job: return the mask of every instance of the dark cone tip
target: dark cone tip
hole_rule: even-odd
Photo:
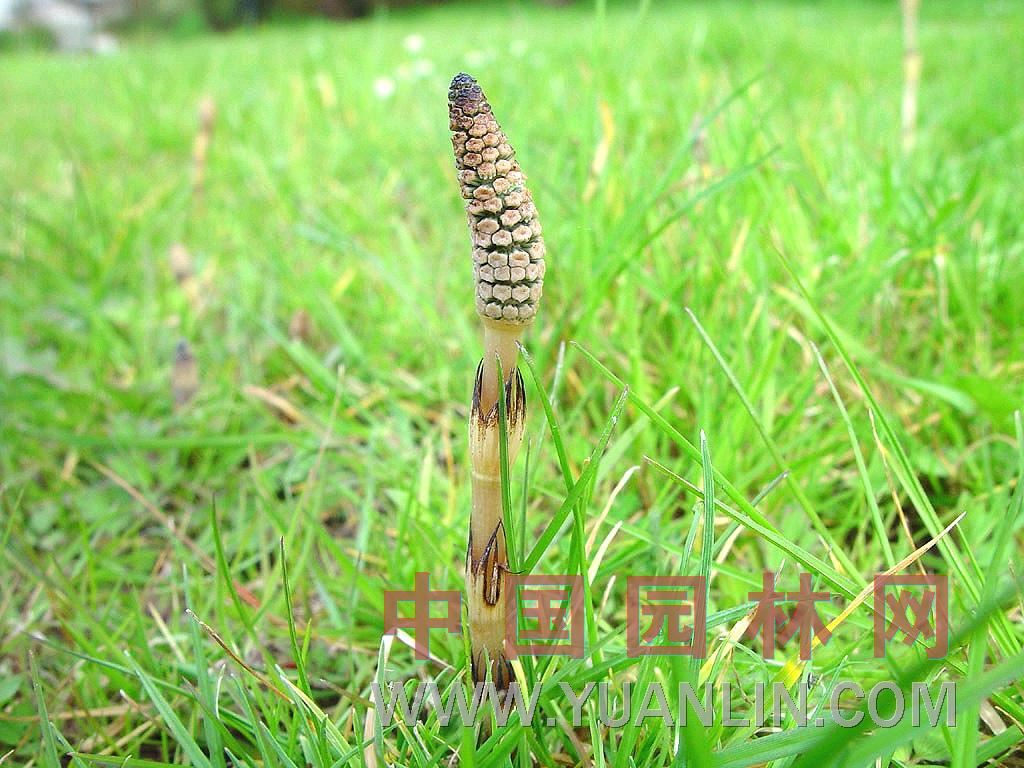
[[[484,99],[483,94],[481,89],[476,80],[466,73],[459,73],[452,80],[449,91],[449,103],[453,106],[460,106],[472,103],[478,103]]]

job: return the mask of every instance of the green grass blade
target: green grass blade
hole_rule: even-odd
[[[163,696],[159,688],[126,650],[124,655],[127,663],[134,673],[176,742],[190,762],[196,768],[213,768],[209,760],[193,737],[190,731],[181,721],[171,705]]]
[[[855,597],[858,591],[852,583],[826,562],[798,545],[792,543],[773,529],[724,504],[720,504],[718,508],[738,522],[795,559],[799,563],[824,579],[833,587],[849,598]],[[657,469],[671,479],[685,487],[689,487],[685,480],[659,463],[649,459],[648,461]],[[715,481],[719,480],[716,474]]]
[[[600,457],[607,445],[628,397],[628,389],[624,389],[616,401],[599,439],[588,459],[586,467],[568,495],[544,530],[522,565],[522,572],[530,573],[557,535],[559,530],[587,488],[590,481],[596,472]]]
[[[812,344],[812,348],[816,359],[829,387],[846,428],[866,500],[870,509],[872,522],[875,530],[876,538],[882,549],[887,567],[891,568],[896,562],[879,508],[860,446],[851,420],[846,408],[817,346]]]
[[[284,537],[279,540],[280,561],[287,618],[292,654],[296,666],[299,682],[299,688],[308,696],[312,696],[306,671],[306,658],[299,641],[294,618],[292,590],[289,578]]]
[[[696,463],[700,462],[700,451],[665,419],[639,397],[630,394],[630,402],[635,406],[678,445],[689,458]],[[743,495],[715,470],[715,481],[726,493],[732,501],[738,505],[745,515],[765,527],[774,528],[759,512],[753,508]],[[584,348],[574,343],[575,347],[608,379],[621,388],[625,388],[626,384]]]
[[[30,674],[39,720],[40,737],[42,744],[41,762],[46,768],[61,768],[61,764],[53,731],[53,727],[48,714],[37,664],[35,654],[30,651],[29,658]]]
[[[836,542],[830,530],[825,526],[813,505],[789,468],[777,443],[761,420],[750,399],[733,371],[705,329],[691,309],[685,308],[686,312],[704,343],[711,352],[720,368],[730,384],[757,430],[780,472],[786,472],[785,482],[814,528],[828,545],[831,552],[841,564],[846,572],[857,577],[858,571],[843,547]]]
[[[520,553],[516,548],[518,543],[511,499],[511,486],[509,460],[508,431],[508,414],[504,391],[500,391],[497,398],[499,421],[499,480],[501,488],[502,508],[502,518],[506,534],[506,547],[511,570],[516,571]],[[496,354],[495,359],[497,382],[505,382],[500,358]]]
[[[195,663],[198,691],[198,696],[204,702],[203,731],[213,768],[226,768],[224,760],[224,746],[221,732],[213,718],[217,708],[216,686],[210,675],[205,645],[197,621],[187,621],[192,651]],[[182,580],[187,610],[194,610],[187,568],[182,566]]]

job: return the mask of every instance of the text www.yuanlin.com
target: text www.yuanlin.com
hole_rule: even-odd
[[[649,720],[658,720],[669,726],[685,725],[691,717],[707,728],[716,724],[738,727],[770,723],[779,728],[788,717],[799,727],[857,726],[867,718],[875,727],[893,727],[909,718],[912,726],[956,725],[956,691],[954,682],[941,683],[933,694],[925,683],[914,682],[908,693],[893,682],[879,682],[866,691],[853,681],[840,681],[825,696],[819,695],[810,703],[811,686],[801,682],[792,692],[782,683],[754,685],[753,700],[742,705],[733,700],[731,685],[726,681],[717,689],[707,682],[698,696],[691,683],[680,683],[673,698],[662,684],[654,682],[642,687],[629,682],[613,688],[608,682],[588,683],[579,691],[566,682],[559,683],[557,692],[571,708],[572,727],[584,725],[584,708],[596,699],[589,711],[605,727],[640,725]],[[410,683],[388,682],[386,691],[375,681],[370,690],[379,722],[385,727],[398,720],[410,725],[433,712],[442,727],[453,723],[468,726],[491,716],[499,727],[507,725],[514,716],[527,728],[541,715],[549,725],[556,725],[556,718],[541,714],[541,686],[534,686],[527,698],[514,681],[506,693],[498,691],[492,683],[478,683],[470,694],[463,685],[455,684],[442,693],[435,681]]]

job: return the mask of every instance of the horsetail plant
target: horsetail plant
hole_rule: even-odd
[[[542,291],[545,249],[536,210],[514,152],[476,81],[466,73],[455,76],[449,89],[449,116],[458,178],[467,213],[472,247],[476,308],[483,325],[484,356],[477,368],[470,415],[469,436],[472,471],[472,505],[466,563],[467,600],[471,650],[471,670],[475,683],[490,679],[499,690],[505,690],[515,677],[504,646],[507,593],[503,586],[509,563],[503,517],[499,396],[503,393],[507,426],[507,464],[513,464],[523,437],[526,408],[523,380],[517,366],[518,341],[535,317]]]

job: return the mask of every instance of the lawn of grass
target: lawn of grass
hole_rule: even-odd
[[[22,52],[0,59],[0,710],[0,766],[84,766],[320,766],[460,765],[743,766],[978,764],[1004,756],[1020,742],[1024,715],[1021,590],[1024,363],[1024,45],[1024,8],[1015,2],[923,2],[918,142],[909,154],[900,150],[901,42],[897,3],[776,2],[537,5],[469,4],[414,10],[347,25],[312,23],[173,42],[134,43],[109,58],[62,58]],[[445,97],[450,76],[464,69],[480,79],[528,175],[548,241],[548,272],[539,320],[528,336],[529,443],[511,471],[512,518],[536,573],[590,573],[587,658],[524,659],[523,674],[555,726],[509,727],[481,740],[428,714],[418,726],[379,727],[369,706],[371,681],[431,679],[456,687],[468,678],[462,637],[432,631],[430,663],[383,637],[383,590],[410,589],[419,570],[438,588],[461,588],[469,498],[466,415],[480,349],[466,230],[451,158]],[[732,683],[742,710],[756,683],[814,677],[813,704],[839,681],[960,682],[957,726],[931,730],[731,727],[600,726],[595,698],[577,730],[558,684],[694,681],[698,670],[686,660],[625,654],[626,576],[710,573],[708,680]],[[929,663],[922,647],[891,643],[885,661],[873,658],[871,598],[856,607],[805,667],[793,666],[798,638],[765,662],[759,641],[733,634],[768,568],[792,591],[805,571],[834,598],[819,613],[832,620],[883,570],[950,576],[950,654]],[[202,192],[191,181],[198,103],[208,95],[217,108]],[[181,408],[171,398],[176,349],[183,339],[197,360],[199,391]],[[176,282],[169,254],[176,243],[188,252],[193,276]],[[900,561],[960,521],[912,565]],[[554,438],[537,383],[551,398]],[[560,535],[534,550],[548,526]]]

